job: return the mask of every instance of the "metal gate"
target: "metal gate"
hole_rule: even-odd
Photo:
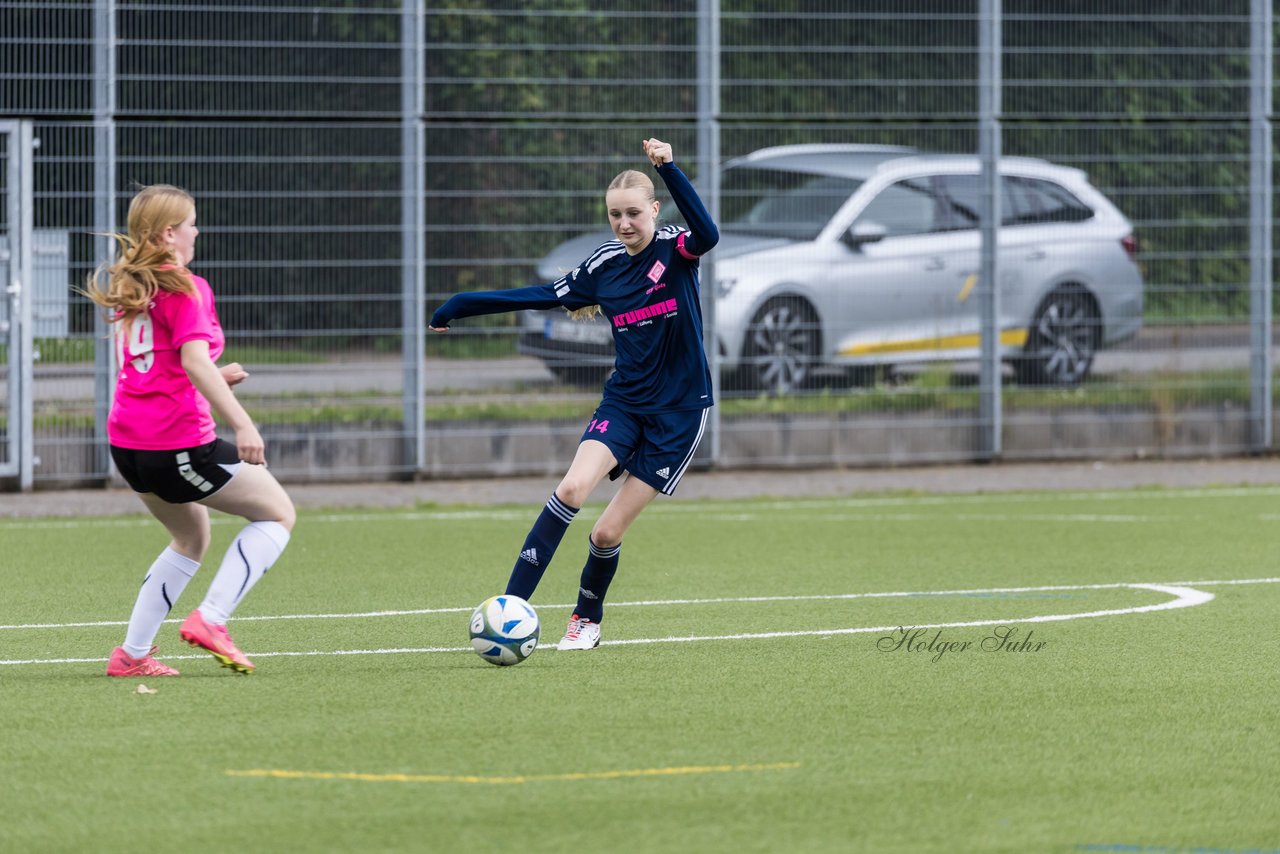
[[[20,489],[26,490],[32,487],[34,466],[33,425],[33,371],[34,349],[31,294],[34,275],[33,198],[33,151],[36,144],[31,121],[0,120],[0,279],[5,291],[0,303],[0,344],[6,352],[0,366],[0,477],[16,479]]]

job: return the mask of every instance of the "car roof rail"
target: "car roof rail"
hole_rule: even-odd
[[[826,153],[870,154],[915,154],[922,153],[916,147],[873,144],[841,143],[812,143],[774,146],[755,150],[734,160],[744,162],[785,155],[821,154]]]

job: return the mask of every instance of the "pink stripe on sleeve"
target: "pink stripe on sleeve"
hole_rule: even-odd
[[[700,257],[688,251],[685,246],[685,239],[688,233],[686,232],[681,232],[677,239],[677,249],[682,256],[688,260],[695,260]]]

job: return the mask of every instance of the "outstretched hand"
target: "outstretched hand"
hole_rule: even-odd
[[[657,167],[665,163],[673,162],[674,159],[671,144],[652,138],[643,141],[644,152],[653,166]]]

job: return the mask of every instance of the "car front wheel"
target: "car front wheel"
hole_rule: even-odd
[[[805,300],[797,298],[775,298],[764,305],[756,314],[748,328],[743,348],[743,375],[749,388],[776,394],[785,394],[798,390],[806,381],[819,357],[820,337],[816,312]]]
[[[1017,379],[1021,384],[1069,386],[1079,384],[1089,373],[1100,338],[1100,313],[1093,297],[1080,287],[1064,287],[1053,290],[1042,302],[1033,319],[1023,353],[1014,363]]]

